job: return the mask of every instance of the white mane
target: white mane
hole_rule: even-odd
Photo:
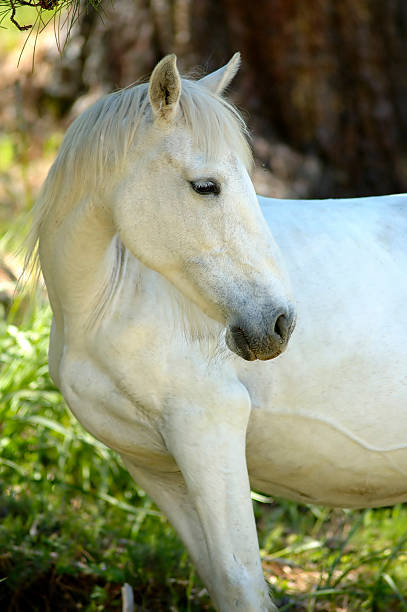
[[[32,212],[32,227],[28,236],[25,269],[38,273],[38,239],[42,223],[51,211],[63,206],[65,211],[71,209],[85,196],[106,189],[107,182],[111,182],[124,166],[129,148],[134,144],[138,128],[144,119],[151,120],[151,110],[147,93],[149,85],[145,83],[107,95],[91,106],[74,121],[67,131],[56,159],[51,168]],[[252,159],[245,122],[235,107],[223,98],[214,94],[198,82],[183,78],[180,102],[181,113],[187,127],[191,132],[194,143],[210,159],[215,159],[217,151],[224,143],[238,155],[250,170]]]

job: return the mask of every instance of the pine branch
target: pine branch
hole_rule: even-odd
[[[16,11],[19,6],[27,6],[39,9],[41,13],[44,10],[51,11],[55,9],[61,1],[59,0],[6,0],[1,2],[0,1],[0,6],[5,7],[5,13],[10,12],[9,18],[12,23],[21,31],[30,30],[33,26],[31,25],[21,25],[17,20],[16,15]]]

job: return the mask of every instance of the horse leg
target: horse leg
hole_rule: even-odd
[[[243,602],[237,606],[234,602],[230,604],[226,597],[227,581],[233,578],[231,568],[227,567],[227,575],[226,580],[214,580],[216,573],[216,566],[211,559],[207,540],[197,508],[192,501],[181,472],[165,473],[159,473],[135,466],[129,458],[122,457],[126,467],[134,479],[147,493],[165,514],[182,539],[201,578],[207,587],[210,594],[219,609],[223,611],[229,610],[232,608],[257,611],[262,610],[274,610],[272,604],[266,598],[267,604],[260,607],[253,606],[249,607]],[[245,584],[237,584],[234,588],[248,588]],[[219,591],[222,593],[220,597],[215,594]],[[233,560],[232,564],[237,561]]]
[[[199,575],[210,591],[211,587],[211,568],[204,535],[197,512],[190,500],[182,474],[178,472],[158,472],[136,466],[130,458],[122,455],[123,462],[133,478],[165,514],[185,544]]]
[[[219,413],[198,409],[175,409],[171,414],[162,432],[168,449],[176,460],[184,478],[190,512],[194,517],[194,527],[189,527],[190,537],[197,538],[198,554],[203,555],[205,572],[209,579],[201,574],[207,585],[214,603],[221,612],[229,612],[234,609],[249,612],[262,612],[274,610],[262,571],[245,456],[245,437],[248,414],[242,419],[238,409],[226,418],[223,409],[219,420]]]

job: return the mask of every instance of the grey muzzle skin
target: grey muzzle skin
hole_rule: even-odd
[[[226,343],[229,349],[242,358],[248,361],[273,359],[279,355],[285,350],[295,325],[295,309],[290,305],[282,308],[270,309],[266,316],[262,316],[261,325],[256,326],[254,320],[237,319],[230,324],[226,333]]]

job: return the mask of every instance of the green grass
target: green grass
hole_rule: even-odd
[[[47,349],[50,314],[48,307],[42,306],[18,325],[0,320],[0,609],[6,612],[96,610],[117,611],[121,609],[121,585],[127,581],[133,586],[137,605],[146,610],[211,610],[210,602],[190,563],[184,548],[165,518],[130,478],[115,454],[85,432],[70,414],[47,374]],[[403,506],[361,512],[307,507],[282,500],[267,504],[254,502],[265,573],[282,610],[350,610],[407,611],[407,508]]]

